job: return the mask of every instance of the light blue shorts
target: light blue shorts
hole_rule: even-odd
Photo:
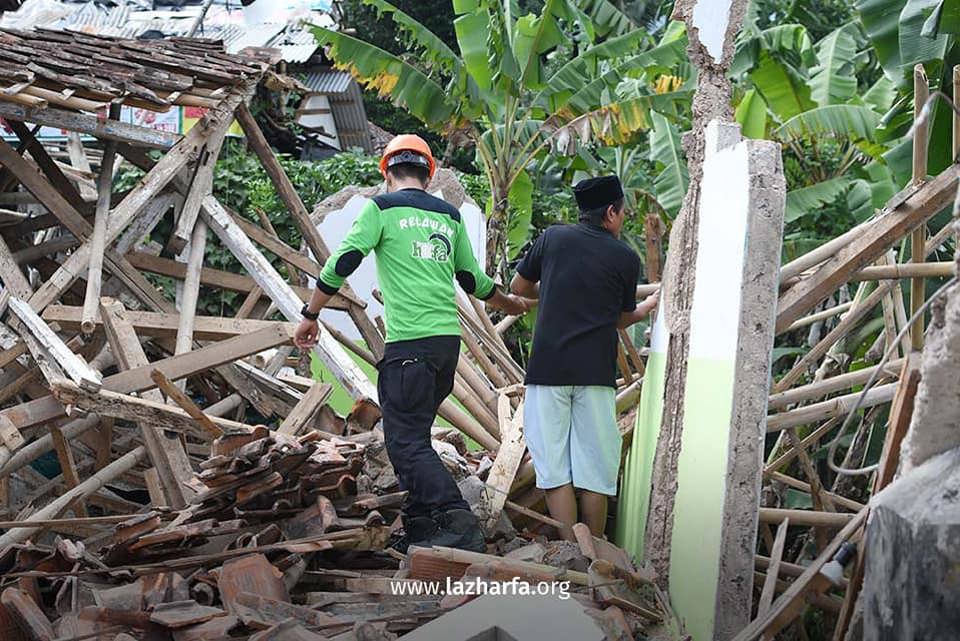
[[[553,386],[527,385],[524,406],[524,435],[537,475],[537,488],[550,489],[572,483],[573,487],[611,496],[616,495],[620,461],[621,439],[616,420],[615,391],[613,387],[597,386]]]

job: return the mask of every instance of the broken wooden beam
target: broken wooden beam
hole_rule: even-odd
[[[253,245],[215,198],[209,195],[203,202],[202,214],[204,219],[273,301],[282,314],[291,322],[300,322],[301,301],[264,256]],[[355,400],[370,400],[376,402],[377,396],[375,387],[323,326],[318,327],[318,345],[313,349]]]
[[[106,247],[108,220],[113,178],[113,167],[116,154],[116,142],[108,141],[105,146],[97,184],[97,200],[95,212],[95,220],[90,241],[90,248],[87,270],[87,283],[80,329],[86,334],[92,333],[95,325],[92,319],[96,314],[99,306],[102,280],[102,271]],[[108,119],[119,120],[120,112],[120,104],[114,104],[110,107]]]
[[[9,301],[10,310],[17,317],[24,327],[36,341],[45,354],[73,381],[88,390],[96,391],[102,384],[102,378],[100,374],[92,369],[83,359],[72,351],[60,338],[33,310],[27,303],[17,297],[11,297]],[[35,359],[39,356],[34,354]]]

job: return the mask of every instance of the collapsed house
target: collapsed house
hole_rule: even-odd
[[[557,522],[543,515],[520,428],[522,371],[500,336],[511,320],[495,326],[479,304],[461,301],[465,351],[453,396],[441,406],[440,416],[457,429],[437,428],[433,443],[485,524],[491,555],[441,549],[412,550],[404,559],[386,549],[403,499],[384,450],[374,386],[357,362],[375,363],[383,351],[382,320],[368,315],[367,302],[346,286],[329,306],[353,326],[362,344],[330,324],[314,352],[340,388],[355,400],[350,412],[342,417],[327,403],[336,385],[297,375],[291,361],[293,324],[329,249],[246,104],[277,61],[276,51],[255,48],[228,56],[219,42],[201,39],[129,40],[66,31],[1,31],[4,91],[0,113],[14,136],[0,141],[2,305],[0,495],[5,514],[0,537],[0,632],[4,639],[113,638],[387,639],[455,614],[471,597],[399,595],[397,585],[451,579],[549,581],[571,586],[560,618],[600,639],[633,638],[639,631],[673,627],[669,604],[650,578],[618,547],[578,530],[578,544],[555,540]],[[305,252],[284,243],[266,221],[256,224],[229,210],[212,195],[214,162],[235,119],[302,234]],[[177,104],[202,107],[202,115],[186,133],[160,130],[120,119],[121,104],[162,114]],[[246,297],[235,318],[204,316],[196,312],[201,285],[229,289]],[[643,363],[631,341],[621,344],[621,409],[636,399]],[[204,265],[208,231],[241,262],[245,273],[224,272]],[[122,161],[145,172],[132,189],[113,190],[113,170]],[[66,147],[43,145],[35,135],[44,126],[68,132]],[[167,298],[145,274],[173,277],[180,285],[176,301]],[[447,194],[457,181],[443,170],[435,186]],[[290,281],[282,277],[263,251],[289,266]],[[37,471],[36,462],[55,457],[50,479]],[[164,218],[173,222],[163,238],[155,230]]]

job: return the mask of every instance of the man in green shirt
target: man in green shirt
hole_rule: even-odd
[[[429,146],[417,136],[403,135],[391,140],[379,165],[389,193],[373,197],[364,207],[344,241],[325,263],[310,301],[303,309],[304,319],[295,330],[294,343],[303,349],[317,343],[317,314],[371,250],[375,251],[378,280],[384,299],[387,335],[384,357],[378,364],[378,389],[386,448],[402,489],[408,492],[402,515],[406,537],[405,545],[439,545],[485,552],[485,545],[477,520],[431,444],[430,431],[440,404],[452,390],[460,352],[460,331],[454,280],[468,293],[509,314],[519,314],[529,309],[524,299],[502,293],[478,265],[458,209],[424,191],[436,168]]]

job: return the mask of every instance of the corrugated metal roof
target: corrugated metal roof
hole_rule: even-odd
[[[346,92],[353,80],[350,74],[346,72],[332,69],[323,70],[309,73],[303,81],[303,84],[312,91],[317,93],[329,95],[332,94],[340,94]]]
[[[128,3],[107,10],[94,2],[80,3],[64,2],[57,5],[50,4],[45,12],[6,12],[0,19],[0,26],[27,28],[39,26],[56,29],[64,29],[115,37],[136,38],[145,32],[155,30],[169,36],[185,36],[194,22],[199,6],[187,5],[180,10],[173,8],[162,11],[143,11]],[[219,12],[211,10],[196,36],[222,40],[227,53],[237,53],[245,47],[275,47],[281,50],[282,59],[291,63],[303,63],[311,58],[319,46],[312,34],[298,24],[268,23],[249,25],[233,22],[221,22],[231,11],[224,6]]]
[[[283,60],[292,63],[303,63],[309,60],[318,49],[319,45],[312,33],[305,30],[294,30],[290,28],[262,46],[280,48]]]

